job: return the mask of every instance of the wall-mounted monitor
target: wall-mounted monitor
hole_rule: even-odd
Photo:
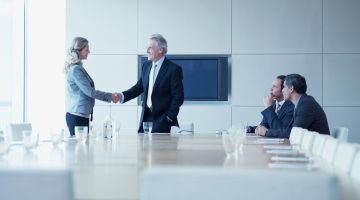
[[[168,59],[181,66],[183,70],[183,78],[185,101],[228,101],[229,86],[229,56],[213,56],[215,55],[208,56],[186,55],[166,55]],[[147,56],[139,56],[139,70],[141,70],[142,66],[147,60]]]

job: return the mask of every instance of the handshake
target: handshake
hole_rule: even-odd
[[[114,93],[112,93],[112,101],[113,103],[117,103],[121,101],[121,94],[120,94],[116,92]]]

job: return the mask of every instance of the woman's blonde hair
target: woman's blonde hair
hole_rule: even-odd
[[[75,37],[72,42],[69,49],[67,51],[65,61],[64,72],[67,73],[72,65],[75,64],[82,64],[80,57],[80,51],[87,46],[88,46],[88,41],[86,38],[80,37]]]

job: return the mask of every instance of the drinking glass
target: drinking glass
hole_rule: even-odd
[[[117,121],[118,122],[113,122],[115,123],[114,126],[115,127],[114,132],[115,134],[113,135],[118,136],[119,135],[121,126],[121,123]]]
[[[151,122],[143,122],[143,129],[145,134],[147,134],[151,133],[152,129],[152,127],[153,123]]]
[[[53,144],[55,146],[62,142],[64,137],[64,129],[59,129],[55,131],[51,131],[50,133],[50,137]]]
[[[96,139],[97,138],[99,133],[101,133],[93,126],[91,126],[89,132],[89,137],[92,138]]]
[[[86,139],[88,134],[88,127],[86,126],[75,126],[75,135],[77,139],[79,142],[83,142],[87,140]]]
[[[29,150],[36,148],[38,144],[39,138],[39,137],[38,133],[35,132],[31,130],[24,130],[23,132],[22,130],[23,138],[23,143],[26,149]]]
[[[223,145],[225,152],[228,156],[232,155],[236,155],[237,151],[237,140],[235,135],[230,133],[223,133],[222,135],[222,139]]]
[[[5,154],[9,151],[10,145],[10,143],[4,132],[0,131],[0,155],[4,155]]]

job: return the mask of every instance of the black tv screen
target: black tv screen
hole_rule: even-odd
[[[181,66],[183,70],[183,78],[185,101],[228,101],[228,84],[229,80],[228,65],[228,56],[199,56],[171,55],[167,55],[166,57],[173,62]],[[147,56],[139,56],[139,71],[143,63],[147,61]]]

